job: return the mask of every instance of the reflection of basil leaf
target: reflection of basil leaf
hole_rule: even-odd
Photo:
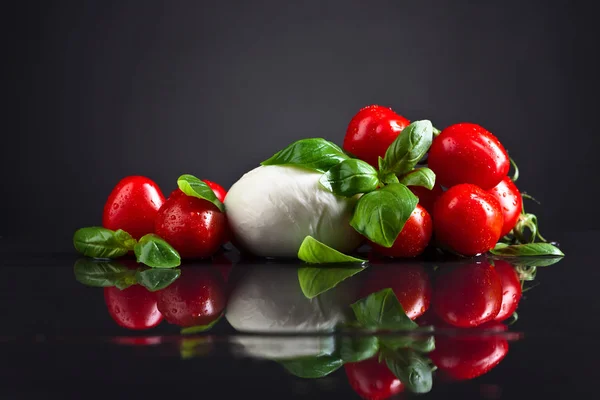
[[[137,283],[143,286],[151,292],[157,291],[165,288],[178,279],[181,274],[181,270],[177,269],[153,269],[139,270],[137,271],[136,276]]]
[[[262,162],[261,165],[289,165],[301,167],[320,172],[326,172],[335,165],[349,158],[338,146],[333,143],[321,138],[310,138],[297,141],[277,153],[270,158]]]
[[[419,161],[427,152],[431,146],[433,135],[433,128],[431,122],[427,120],[413,122],[406,127],[391,144],[386,151],[382,164],[384,172],[392,172],[398,175],[403,175],[412,170]]]
[[[432,379],[432,368],[429,359],[411,350],[399,350],[385,355],[386,363],[391,372],[403,383],[408,390],[414,393],[426,393],[430,391],[433,383]]]
[[[423,167],[414,170],[405,175],[401,178],[399,182],[407,186],[421,186],[427,188],[428,190],[432,190],[435,184],[436,177],[434,172],[429,168]]]
[[[530,267],[544,267],[552,265],[557,263],[563,259],[563,256],[525,256],[521,257],[510,257],[509,262],[515,266]],[[500,256],[498,259],[502,259]]]
[[[330,247],[310,236],[306,236],[301,245],[298,251],[298,258],[307,263],[317,264],[332,263],[361,263],[367,261],[362,259],[346,255]]]
[[[74,265],[74,272],[76,280],[85,285],[96,287],[110,287],[115,286],[121,289],[128,287],[135,283],[135,270],[129,269],[125,265],[115,262],[99,262],[86,258],[81,258],[76,261]]]
[[[367,193],[376,189],[379,183],[377,170],[367,163],[358,159],[348,159],[332,167],[320,178],[320,182],[323,187],[337,195],[348,197],[361,193]]]
[[[353,362],[357,362],[368,359],[376,355],[379,349],[379,344],[377,336],[360,336],[356,337],[344,336],[339,339],[339,353],[344,363]]]
[[[380,343],[388,349],[395,350],[407,348],[426,353],[433,351],[435,348],[435,339],[433,335],[426,336],[416,335],[408,335],[404,334],[402,335],[388,335],[380,337]]]
[[[407,316],[402,306],[394,293],[391,289],[387,288],[371,294],[365,298],[359,300],[351,305],[357,320],[363,327],[387,330],[410,330],[419,326]]]
[[[180,256],[178,252],[164,240],[155,234],[148,234],[143,236],[135,246],[134,251],[138,262],[154,268],[171,268],[179,266],[181,262]]]
[[[185,194],[189,196],[198,198],[209,201],[219,208],[220,211],[224,211],[224,205],[219,201],[214,192],[206,183],[194,176],[188,174],[184,174],[179,177],[177,181],[178,186],[181,191]]]
[[[331,268],[323,267],[303,267],[298,269],[298,278],[303,294],[308,298],[312,298],[333,288],[346,279],[364,270],[367,267],[335,267]]]
[[[509,245],[498,243],[494,249],[490,250],[491,253],[495,255],[507,257],[518,256],[564,256],[564,253],[560,249],[549,243],[533,243],[513,245]]]
[[[339,358],[333,356],[325,355],[326,356],[308,357],[304,357],[296,359],[280,361],[280,364],[290,373],[298,377],[311,379],[325,377],[343,366],[343,361]]]
[[[373,242],[387,248],[391,247],[415,208],[418,202],[418,198],[404,185],[399,183],[395,183],[366,194],[359,199],[356,205],[350,224],[360,233]]]
[[[101,227],[87,227],[76,230],[73,239],[73,243],[76,250],[85,256],[97,258],[110,259],[117,258],[125,255],[132,249],[136,242],[128,233],[120,229],[115,231]]]

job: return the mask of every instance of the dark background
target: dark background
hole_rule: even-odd
[[[560,232],[592,229],[599,215],[593,190],[597,135],[597,29],[592,2],[556,1],[460,1],[219,2],[183,1],[13,1],[3,7],[4,118],[0,146],[0,165],[3,193],[0,203],[0,236],[6,246],[20,241],[35,249],[70,250],[72,233],[79,227],[100,224],[103,203],[113,186],[125,175],[143,174],[155,180],[167,195],[175,188],[177,177],[186,172],[230,186],[241,175],[289,143],[300,138],[320,136],[341,144],[349,120],[363,106],[375,103],[389,106],[411,120],[430,119],[439,128],[461,121],[477,122],[497,135],[522,169],[518,185],[544,203],[528,207],[539,216],[543,235],[560,240]]]

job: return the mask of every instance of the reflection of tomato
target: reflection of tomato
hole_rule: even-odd
[[[432,306],[437,316],[449,324],[460,327],[474,327],[494,319],[500,310],[502,302],[502,281],[493,267],[487,263],[462,265],[442,269],[434,284]]]
[[[142,330],[152,328],[156,326],[162,321],[163,317],[157,307],[156,295],[142,286],[134,285],[122,290],[115,287],[108,287],[104,288],[104,298],[110,315],[117,324],[125,328],[132,330]]]
[[[165,288],[157,292],[158,302],[158,308],[169,323],[184,327],[208,324],[220,316],[226,305],[226,297],[224,283],[220,273],[210,266],[187,266],[181,268],[181,277]]]
[[[485,324],[485,329],[499,332],[495,334],[477,335],[478,328],[461,332],[454,336],[445,336],[439,335],[435,337],[435,350],[429,353],[429,357],[440,370],[453,379],[458,380],[472,379],[488,372],[500,363],[508,351],[508,341],[502,336],[505,326],[496,322]]]
[[[429,308],[431,295],[431,286],[429,278],[424,268],[419,265],[374,265],[365,271],[364,284],[360,292],[360,298],[365,297],[372,293],[379,291],[386,288],[391,288],[404,309],[406,314],[409,318],[414,319],[422,315]]]
[[[379,362],[377,356],[357,363],[348,363],[344,365],[345,370],[350,384],[355,392],[364,399],[371,400],[382,400],[390,397],[403,391],[404,385],[392,373],[388,368],[385,361]]]
[[[505,320],[511,316],[517,308],[522,295],[522,290],[518,274],[512,265],[505,261],[501,260],[495,260],[494,262],[496,271],[500,277],[502,282],[502,303],[501,308],[498,314],[495,318],[496,321],[501,321]]]

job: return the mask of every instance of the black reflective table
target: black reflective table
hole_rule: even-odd
[[[97,399],[161,398],[170,397],[191,398],[360,399],[350,383],[344,366],[320,378],[300,378],[289,371],[280,360],[336,353],[343,338],[361,336],[355,332],[330,332],[338,316],[349,310],[343,308],[351,299],[329,300],[326,292],[317,306],[298,295],[296,266],[256,261],[218,265],[235,285],[227,285],[229,315],[220,319],[209,331],[182,336],[180,327],[163,321],[151,330],[133,331],[119,326],[109,314],[102,288],[85,286],[74,277],[74,265],[80,257],[74,253],[19,252],[14,247],[2,250],[0,290],[2,325],[0,336],[0,399],[52,398]],[[506,342],[508,351],[490,371],[476,378],[456,381],[439,369],[433,372],[433,388],[426,394],[416,394],[405,391],[392,398],[533,399],[595,398],[600,306],[598,286],[600,271],[596,266],[595,247],[600,240],[600,232],[564,233],[558,240],[566,257],[554,265],[538,268],[535,280],[527,284],[532,288],[524,293],[518,309],[519,319],[505,331],[487,334],[501,336]],[[343,298],[361,278],[362,271],[333,289]],[[245,293],[238,287],[253,281]],[[250,307],[245,302],[249,295],[254,299]],[[440,331],[439,336],[453,333]],[[398,269],[407,263],[397,263]]]

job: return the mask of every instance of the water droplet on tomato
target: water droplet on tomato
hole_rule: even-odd
[[[114,203],[113,205],[113,209],[115,209],[115,210],[119,208],[121,206],[117,203]]]

